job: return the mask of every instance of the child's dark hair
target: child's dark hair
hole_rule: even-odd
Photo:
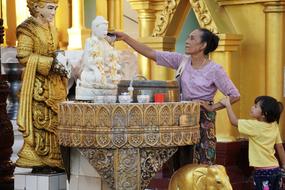
[[[202,33],[201,38],[201,42],[206,42],[207,44],[207,45],[204,51],[204,54],[207,55],[211,52],[213,52],[218,46],[219,41],[219,37],[215,34],[209,30],[205,28],[201,28],[199,29]]]
[[[256,98],[254,102],[255,102],[256,105],[258,102],[261,108],[263,116],[264,115],[266,122],[271,123],[275,121],[278,123],[279,123],[280,116],[283,110],[283,106],[281,102],[278,102],[275,98],[268,96],[260,96]]]

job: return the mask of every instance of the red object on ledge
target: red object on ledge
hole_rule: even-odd
[[[165,98],[165,94],[161,93],[157,93],[155,94],[154,95],[154,102],[159,103],[160,103],[164,102]]]

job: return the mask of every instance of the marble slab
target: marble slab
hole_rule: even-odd
[[[49,174],[34,174],[29,172],[27,173],[18,173],[14,174],[15,176],[14,189],[17,190],[64,190],[68,189],[66,187],[67,177],[65,173]]]

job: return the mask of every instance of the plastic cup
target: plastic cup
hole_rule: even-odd
[[[154,102],[159,103],[160,103],[164,102],[165,98],[165,94],[161,93],[157,93],[155,94],[154,95]]]

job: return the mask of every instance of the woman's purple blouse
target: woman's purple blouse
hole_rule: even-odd
[[[233,83],[229,78],[221,66],[212,61],[206,65],[202,68],[198,69],[194,69],[191,64],[191,58],[186,65],[181,77],[182,99],[185,100],[199,100],[212,101],[218,89],[225,95],[232,97],[239,97],[240,95],[238,90]],[[183,54],[178,53],[174,52],[160,51],[156,51],[156,61],[159,65],[169,67],[177,70],[184,56]]]

